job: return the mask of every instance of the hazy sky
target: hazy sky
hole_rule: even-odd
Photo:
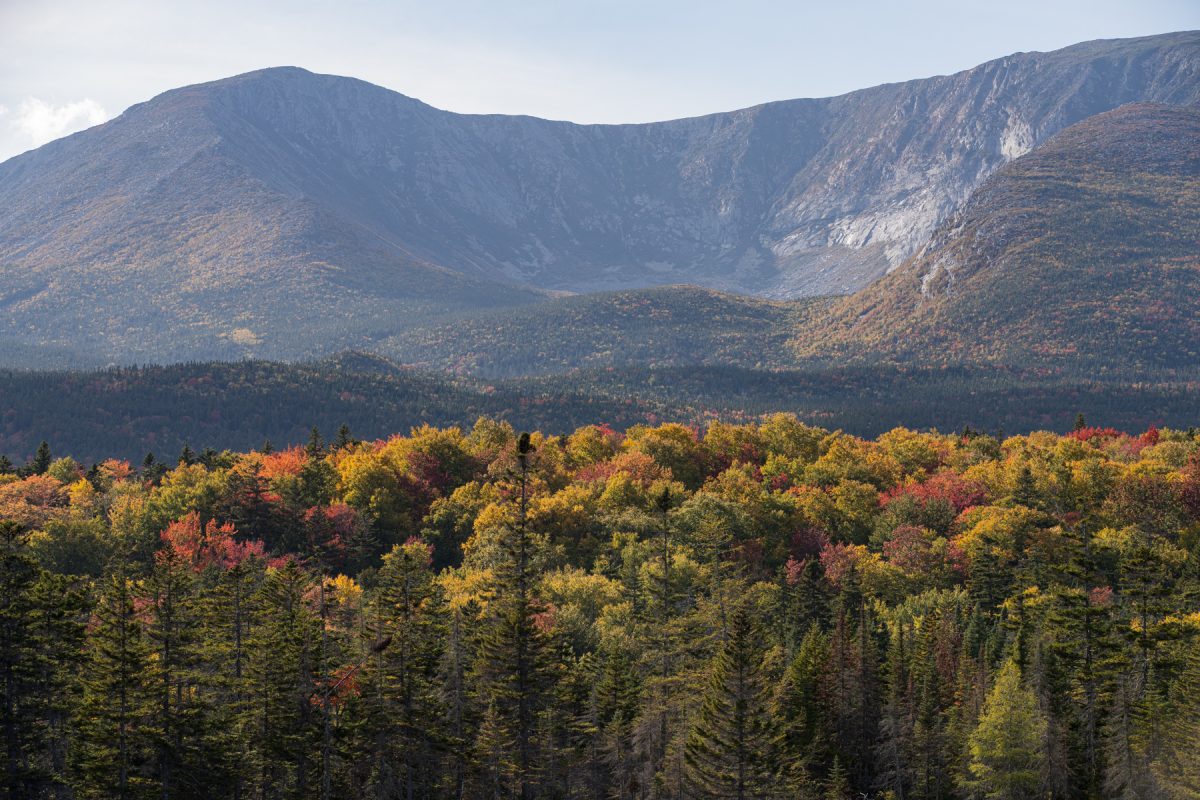
[[[426,3],[403,0],[342,0],[333,4],[299,0],[177,2],[173,0],[0,0],[0,160],[109,117],[166,89],[275,65],[295,65],[322,72],[356,76],[454,111],[520,113],[585,122],[648,121],[743,107],[767,100],[836,94],[881,83],[953,72],[1016,51],[1054,49],[1083,40],[1143,35],[1200,27],[1200,0],[921,0],[741,1],[718,3],[701,0],[444,0]]]

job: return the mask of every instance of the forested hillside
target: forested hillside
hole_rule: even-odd
[[[1082,376],[1037,369],[895,365],[856,365],[767,370],[717,365],[577,369],[540,377],[488,381],[405,368],[379,357],[350,353],[334,358],[294,365],[269,362],[203,363],[73,372],[0,372],[0,453],[19,463],[31,458],[42,440],[56,452],[90,464],[114,456],[137,462],[148,452],[173,458],[183,447],[246,450],[269,440],[279,447],[304,441],[313,426],[328,433],[346,424],[360,436],[373,438],[416,425],[468,425],[481,414],[560,435],[597,419],[617,429],[669,419],[703,427],[714,421],[748,422],[779,411],[792,412],[807,422],[871,437],[900,425],[958,431],[968,426],[989,431],[1067,430],[1081,409],[1105,425],[1137,430],[1153,425],[1188,426],[1199,416],[1200,373],[1190,369]],[[553,342],[529,347],[554,352]]]
[[[751,368],[779,368],[794,365],[795,358],[788,345],[800,322],[829,300],[775,302],[688,286],[673,286],[650,289],[571,296],[521,308],[451,319],[436,325],[418,327],[380,341],[374,348],[406,364],[493,379],[560,373],[579,368],[638,366],[648,368],[697,365]]]
[[[0,720],[6,743],[2,790],[10,797],[237,798],[978,798],[1195,797],[1200,778],[1200,436],[1157,428],[1133,435],[1078,423],[1070,435],[943,435],[895,429],[869,441],[776,415],[755,425],[633,427],[624,434],[590,424],[566,436],[520,435],[504,424],[482,419],[469,430],[421,428],[374,442],[312,438],[304,448],[181,455],[178,463],[106,461],[91,469],[43,450],[18,473],[0,474],[0,674],[5,675]]]

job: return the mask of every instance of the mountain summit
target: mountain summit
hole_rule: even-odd
[[[170,91],[105,124],[0,163],[0,346],[55,346],[86,360],[169,360],[253,355],[289,357],[371,343],[439,315],[539,302],[549,294],[684,283],[779,298],[855,291],[904,260],[993,171],[1075,122],[1133,101],[1200,104],[1200,32],[1090,43],[1050,53],[1017,54],[950,76],[885,85],[833,98],[786,101],[696,118],[637,125],[580,125],[525,117],[458,115],[361,81],[281,67]]]

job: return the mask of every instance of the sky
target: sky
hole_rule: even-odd
[[[721,3],[702,0],[344,0],[335,3],[307,0],[0,0],[0,160],[115,116],[129,106],[169,89],[270,66],[297,65],[314,71],[358,77],[453,111],[524,114],[583,122],[637,122],[690,116],[787,98],[829,96],[883,83],[954,72],[1017,51],[1051,50],[1089,39],[1125,37],[1200,28],[1200,0],[832,0],[741,0]]]

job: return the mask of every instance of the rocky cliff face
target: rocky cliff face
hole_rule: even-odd
[[[807,334],[796,341],[802,355],[841,361],[863,357],[913,359],[922,362],[993,362],[1026,367],[1037,364],[1108,373],[1146,374],[1147,368],[1191,368],[1200,363],[1200,133],[1200,110],[1154,104],[1131,104],[1079,122],[992,174],[904,265],[857,294],[835,302],[808,322]]]
[[[900,262],[996,168],[1076,121],[1132,101],[1200,104],[1200,33],[1181,33],[1140,39],[1092,42],[1051,53],[1018,54],[954,75],[882,86],[834,98],[780,102],[723,114],[644,125],[577,125],[525,117],[457,115],[363,82],[282,67],[168,92],[114,120],[0,164],[0,306],[7,312],[0,337],[94,350],[106,357],[177,358],[256,354],[276,356],[363,345],[422,316],[535,301],[545,293],[688,283],[779,298],[853,291]]]

